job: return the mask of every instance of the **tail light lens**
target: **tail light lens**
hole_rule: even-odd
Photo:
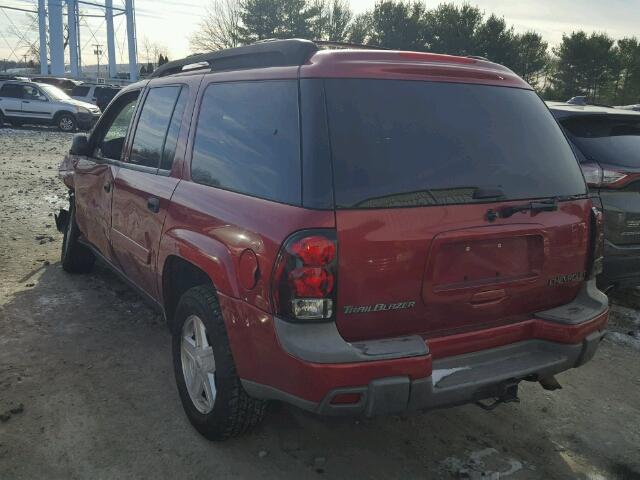
[[[604,254],[604,239],[605,235],[604,228],[604,217],[603,212],[598,206],[593,206],[591,212],[591,259],[588,274],[589,279],[595,278],[598,274],[602,273]]]
[[[632,179],[629,174],[616,170],[604,167],[604,168],[596,163],[582,163],[581,167],[583,174],[588,185],[592,187],[605,188],[619,188],[624,186]]]
[[[335,231],[331,230],[298,231],[286,240],[281,248],[274,270],[272,285],[272,299],[275,313],[287,319],[313,321],[333,319],[337,278],[337,244]]]

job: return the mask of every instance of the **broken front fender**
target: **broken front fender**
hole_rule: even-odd
[[[58,175],[66,186],[70,189],[74,190],[74,173],[75,159],[76,157],[67,153],[58,168]]]

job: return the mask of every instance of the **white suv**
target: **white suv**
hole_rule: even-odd
[[[91,128],[100,116],[100,109],[91,104],[73,99],[57,87],[41,83],[17,81],[6,81],[0,85],[0,126],[7,122],[15,126],[19,126],[23,124],[45,124],[57,126],[61,131],[70,132],[74,131],[78,128],[87,130]]]

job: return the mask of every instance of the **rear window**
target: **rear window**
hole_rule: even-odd
[[[574,155],[565,137],[544,104],[533,91],[512,88],[433,82],[349,79],[335,80],[325,82],[333,161],[336,208],[375,208],[451,204],[580,195],[586,194],[586,187]]]
[[[75,86],[72,91],[71,96],[77,96],[82,97],[87,96],[90,90],[90,87],[86,86]]]
[[[301,199],[300,160],[300,148],[297,81],[278,80],[276,81],[240,82],[213,84],[207,87],[202,99],[195,137],[192,157],[191,176],[195,182],[288,204],[300,204]]]
[[[573,141],[589,161],[595,161],[625,167],[640,168],[640,115],[636,118],[629,118],[629,116],[606,116],[597,115],[576,117],[565,120],[562,124],[568,132]]]

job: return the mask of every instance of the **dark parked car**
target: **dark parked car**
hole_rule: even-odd
[[[66,78],[48,77],[36,77],[31,79],[32,81],[51,85],[55,86],[63,90],[66,94],[70,95],[74,88],[79,85],[83,82],[75,80]]]
[[[594,286],[602,249],[602,215],[592,203],[573,151],[555,120],[533,89],[507,68],[480,59],[413,52],[361,50],[320,50],[315,42],[281,39],[166,63],[147,80],[126,87],[112,101],[89,137],[78,134],[59,171],[70,191],[70,207],[56,218],[63,233],[62,266],[67,272],[87,272],[100,257],[164,313],[173,336],[173,363],[179,395],[190,422],[207,438],[220,440],[242,433],[262,420],[267,399],[281,400],[318,414],[373,416],[486,400],[485,408],[516,399],[520,381],[539,381],[545,389],[558,388],[554,375],[592,359],[609,319],[607,297]]]
[[[628,286],[640,286],[640,112],[607,107],[569,105],[565,103],[549,102],[549,107],[567,133],[576,150],[586,180],[591,190],[602,204],[604,210],[605,228],[605,250],[603,274],[599,278],[599,283],[602,288],[607,288],[613,285]]]
[[[110,102],[117,94],[120,90],[120,87],[110,86],[105,87],[96,88],[95,92],[96,104],[103,112]]]

